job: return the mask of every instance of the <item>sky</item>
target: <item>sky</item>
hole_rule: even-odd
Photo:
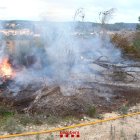
[[[108,10],[115,7],[115,11],[113,17],[109,22],[112,23],[118,22],[137,23],[138,21],[138,16],[140,16],[140,0],[0,0],[0,20],[11,20],[15,19],[24,20],[41,20],[62,21],[73,21],[73,19],[75,12],[78,8],[84,8],[85,18],[84,20],[87,21],[95,22],[99,22],[99,12]]]

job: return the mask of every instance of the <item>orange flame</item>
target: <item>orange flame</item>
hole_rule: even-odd
[[[0,64],[0,76],[3,77],[12,78],[14,76],[14,72],[12,68],[10,63],[8,62],[8,58],[4,58],[4,59]]]

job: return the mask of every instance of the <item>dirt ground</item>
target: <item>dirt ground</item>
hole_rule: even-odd
[[[139,140],[140,138],[140,115],[135,115],[137,116],[129,117],[125,118],[98,124],[89,126],[86,126],[74,129],[66,130],[67,131],[71,131],[73,132],[78,131],[80,135],[80,137],[76,137],[72,138],[69,136],[68,138],[66,137],[60,138],[60,132],[56,132],[51,134],[47,134],[31,136],[20,137],[10,138],[4,139],[6,140],[10,140],[8,139],[15,140],[79,140],[77,139],[82,140]],[[56,127],[62,127],[75,124],[72,121],[71,124],[63,123],[51,126],[46,124],[45,125],[37,126],[28,126],[25,128],[29,131],[28,132],[41,130],[45,130],[52,129]],[[113,117],[120,115],[116,112],[111,112],[113,113],[109,113],[103,114],[103,119]],[[140,104],[135,105],[137,106],[132,107],[129,109],[129,113],[136,112],[140,111]],[[84,123],[90,121],[95,121],[98,119],[87,118],[89,117],[84,117],[77,123]]]

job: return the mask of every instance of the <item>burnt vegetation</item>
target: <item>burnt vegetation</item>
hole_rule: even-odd
[[[16,30],[23,28],[28,28],[32,32],[27,35],[3,35],[1,42],[1,49],[3,43],[5,44],[4,51],[9,60],[4,65],[8,71],[8,75],[2,75],[5,71],[1,62],[1,70],[3,70],[0,79],[0,103],[1,101],[0,110],[0,123],[2,126],[2,130],[6,130],[10,133],[18,132],[18,133],[22,131],[24,125],[34,124],[36,125],[40,125],[44,123],[55,124],[63,119],[62,117],[74,116],[79,119],[85,115],[92,117],[100,118],[100,113],[109,112],[116,110],[120,111],[120,114],[127,114],[129,106],[134,105],[140,101],[139,87],[140,77],[140,64],[139,60],[140,56],[140,32],[137,31],[132,34],[130,38],[119,34],[108,35],[107,29],[113,30],[114,25],[109,25],[108,22],[112,17],[114,9],[104,11],[99,14],[101,23],[96,25],[92,23],[89,30],[86,32],[82,30],[85,24],[91,24],[89,23],[83,23],[85,16],[84,10],[80,8],[75,13],[74,20],[79,14],[81,21],[75,23],[76,25],[74,29],[79,32],[75,35],[68,36],[68,37],[63,34],[63,30],[57,30],[55,26],[49,34],[47,29],[43,26],[43,31],[39,33],[35,33],[39,30],[37,24],[42,25],[47,23],[34,23],[34,24],[24,21],[12,21],[4,22],[3,25],[5,29]],[[93,32],[95,27],[100,26],[101,30],[96,37],[95,31],[93,34],[88,33],[92,30]],[[92,43],[96,43],[101,48],[97,49],[95,45],[91,50]],[[113,52],[119,54],[120,50],[122,51],[122,56],[118,55],[109,55]],[[73,48],[75,49],[77,44],[81,47],[76,50],[76,56]],[[76,39],[76,44],[73,40],[67,41],[69,37]],[[19,123],[16,127],[12,123]],[[108,53],[108,49],[112,49],[113,50]],[[81,50],[80,54],[77,50]],[[104,50],[107,54],[103,54]],[[20,77],[16,76],[20,73]],[[74,47],[69,49],[69,46]],[[118,60],[114,59],[115,56]],[[20,25],[21,23],[25,26]]]

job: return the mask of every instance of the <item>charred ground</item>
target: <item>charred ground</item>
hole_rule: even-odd
[[[140,66],[140,62],[131,60],[128,58],[120,58],[120,55],[116,55],[119,51],[111,43],[110,39],[108,39],[108,35],[103,39],[101,33],[95,34],[97,33],[83,35],[78,33],[71,35],[65,36],[65,34],[60,34],[61,30],[56,30],[50,31],[50,34],[46,33],[48,30],[44,26],[42,33],[46,32],[45,36],[41,34],[28,31],[29,35],[8,36],[4,36],[2,39],[2,43],[6,43],[5,47],[8,50],[9,62],[12,68],[17,72],[22,71],[20,74],[24,80],[17,81],[17,79],[6,77],[6,79],[1,78],[0,91],[1,89],[0,100],[2,105],[7,105],[21,113],[38,114],[42,114],[47,117],[51,115],[58,116],[67,116],[71,115],[78,116],[86,114],[92,117],[104,112],[110,112],[121,109],[124,106],[134,105],[140,101],[140,93],[139,95],[140,88],[139,84],[140,80],[139,74]],[[78,44],[81,50],[79,54],[79,47],[74,53],[72,48],[65,52],[61,51],[66,48],[60,47],[70,45],[74,47]],[[15,47],[27,48],[19,53],[21,55],[15,55]],[[74,46],[72,44],[68,37],[70,37],[74,38]],[[47,49],[48,48],[49,50],[46,55],[42,55]],[[64,53],[68,54],[61,57],[63,52]],[[53,42],[57,48],[53,48]],[[59,52],[58,56],[53,53],[57,54],[57,50]],[[41,70],[41,75],[37,72]],[[6,44],[7,40],[11,43]],[[95,42],[97,45],[93,46]],[[107,54],[102,54],[106,52],[107,50]],[[32,75],[31,80],[29,77]],[[110,51],[107,49],[113,49]],[[68,30],[66,33],[69,34]],[[116,57],[117,60],[113,59]],[[50,47],[54,49],[51,50]],[[40,49],[33,49],[38,48]],[[77,57],[78,52],[78,59]]]

